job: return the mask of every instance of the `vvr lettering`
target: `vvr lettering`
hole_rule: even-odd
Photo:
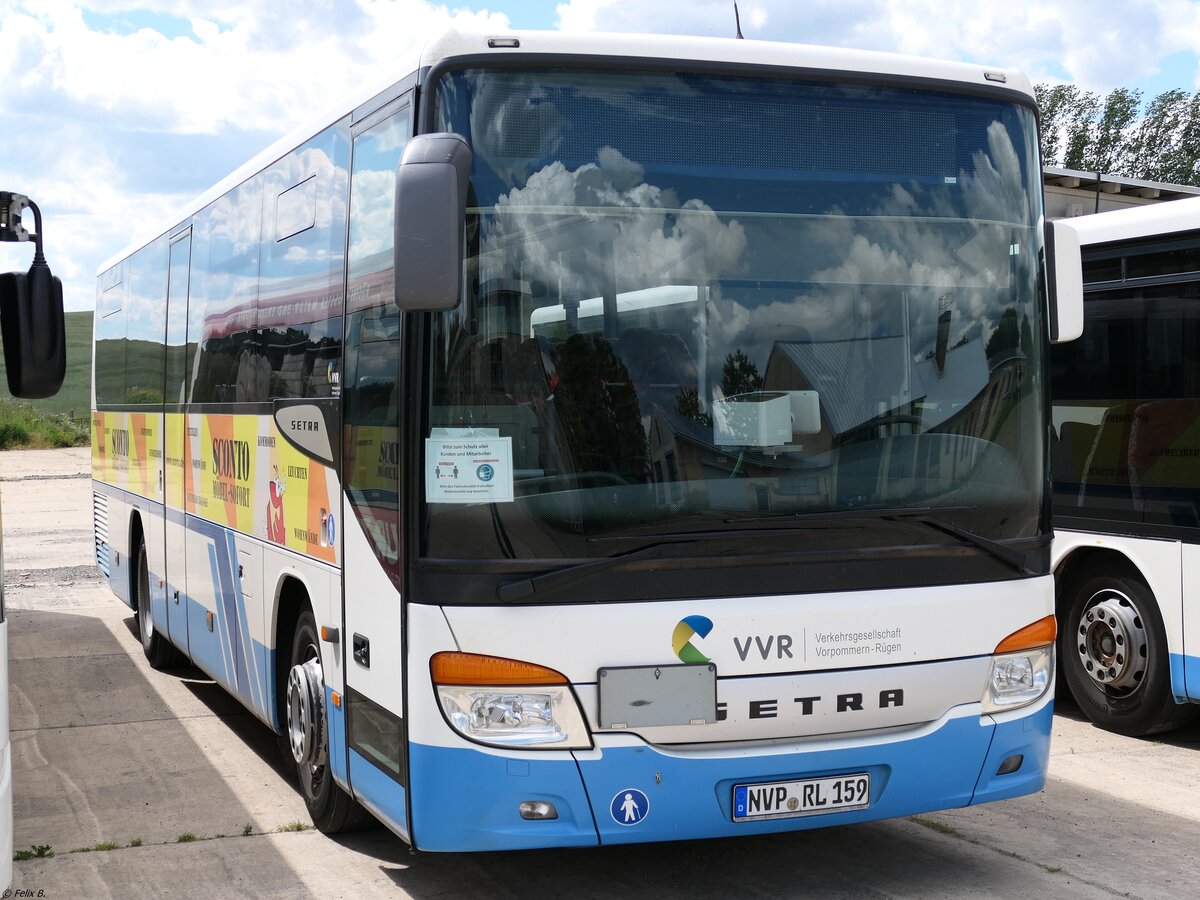
[[[794,642],[793,637],[788,634],[773,635],[761,636],[747,636],[744,640],[734,637],[735,648],[741,660],[745,662],[752,649],[756,650],[763,660],[770,658],[773,648],[777,659],[793,659],[793,654],[791,648]]]

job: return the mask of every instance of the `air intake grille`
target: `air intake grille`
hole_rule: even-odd
[[[97,565],[107,578],[110,574],[110,560],[108,538],[108,497],[93,491],[93,508],[95,543],[95,553]]]

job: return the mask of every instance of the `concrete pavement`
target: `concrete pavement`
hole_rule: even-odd
[[[1042,794],[1003,803],[866,825],[760,838],[567,851],[417,857],[383,828],[334,839],[300,828],[309,821],[297,790],[278,764],[273,734],[196,669],[153,672],[132,632],[132,613],[104,587],[91,563],[90,487],[87,450],[0,453],[6,538],[16,847],[50,846],[54,857],[16,861],[14,888],[55,897],[491,897],[696,898],[861,897],[1177,897],[1200,893],[1200,879],[1190,862],[1200,836],[1200,727],[1153,742],[1106,735],[1067,713],[1056,717],[1050,784]]]

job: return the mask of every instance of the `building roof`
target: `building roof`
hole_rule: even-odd
[[[1122,176],[1053,167],[1044,167],[1043,180],[1045,185],[1108,194],[1128,194],[1142,199],[1155,200],[1180,199],[1193,196],[1200,196],[1200,187],[1142,180]]]
[[[821,408],[834,436],[839,437],[888,412],[893,412],[916,400],[924,403],[923,424],[927,430],[939,426],[986,387],[989,376],[988,362],[979,338],[950,348],[946,355],[944,368],[940,373],[933,358],[912,362],[906,337],[890,337],[809,342],[797,341],[779,341],[774,345],[768,365],[768,382],[782,358],[790,362],[819,394]]]

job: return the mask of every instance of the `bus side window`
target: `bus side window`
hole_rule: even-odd
[[[196,357],[191,371],[190,400],[195,403],[223,403],[266,400],[257,327],[259,240],[262,203],[262,175],[250,178],[199,212],[194,219],[191,292],[189,300],[188,343],[195,346]]]
[[[127,298],[126,321],[127,325],[126,366],[127,381],[124,400],[127,404],[161,404],[164,399],[164,345],[166,325],[165,318],[168,270],[168,239],[164,236],[135,253],[129,260],[129,292]]]
[[[122,270],[128,266],[123,262],[101,277],[95,316],[95,403],[98,408],[105,405],[123,403],[125,396],[125,360],[126,346],[125,285],[122,279]]]
[[[349,245],[347,250],[346,339],[342,387],[345,433],[343,461],[347,500],[361,523],[385,572],[399,586],[399,380],[401,369],[401,317],[395,305],[392,262],[393,226],[392,204],[396,169],[412,126],[407,108],[354,136],[352,173],[350,181]]]
[[[186,393],[187,360],[191,349],[187,344],[187,308],[190,273],[191,233],[190,228],[172,239],[170,246],[168,278],[164,401],[169,404],[185,403]]]
[[[258,326],[269,374],[267,391],[271,399],[338,396],[342,364],[342,284],[344,272],[349,156],[348,120],[330,127],[268,168],[264,175],[264,219],[261,244],[263,288],[258,304]]]

